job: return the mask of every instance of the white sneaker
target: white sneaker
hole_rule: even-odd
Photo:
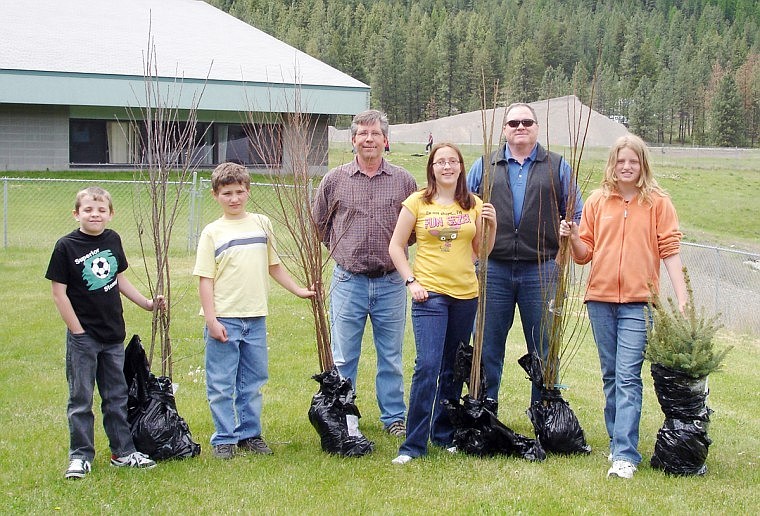
[[[136,451],[131,454],[123,457],[112,456],[110,461],[113,466],[122,467],[128,467],[142,469],[150,469],[156,467],[156,462],[151,459],[146,455]]]
[[[82,459],[75,459],[70,459],[70,463],[64,475],[66,479],[80,479],[82,478],[91,471],[91,464],[89,461]]]
[[[402,465],[406,464],[412,460],[413,460],[413,457],[403,454],[401,454],[391,461],[392,464],[397,465]]]
[[[609,478],[614,477],[627,479],[631,479],[637,469],[635,465],[628,461],[624,460],[614,460],[612,465],[608,471],[607,476]]]

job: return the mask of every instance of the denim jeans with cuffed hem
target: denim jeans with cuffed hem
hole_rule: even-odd
[[[127,408],[128,390],[123,370],[125,351],[123,343],[104,344],[95,340],[87,334],[73,334],[67,330],[66,343],[66,374],[69,390],[67,414],[70,436],[69,458],[86,460],[92,462],[95,456],[93,398],[96,382],[100,393],[104,428],[109,441],[111,453],[119,457],[129,455],[135,451],[127,418]]]
[[[483,352],[482,358],[487,386],[486,392],[488,397],[497,400],[503,371],[507,336],[513,324],[516,306],[519,310],[528,353],[536,353],[543,361],[547,357],[549,336],[545,318],[549,300],[553,299],[557,282],[557,264],[553,259],[542,263],[534,262],[504,261],[489,259],[488,262]],[[540,400],[540,390],[531,385],[531,403]],[[522,376],[514,381],[524,381]]]
[[[412,319],[416,348],[416,360],[411,384],[406,438],[400,448],[400,454],[418,457],[426,454],[428,440],[441,447],[451,446],[454,430],[446,410],[441,401],[446,400],[459,400],[462,392],[462,382],[454,383],[454,370],[456,359],[456,351],[460,342],[469,343],[477,306],[478,299],[457,299],[446,295],[430,292],[428,299],[422,302],[412,302]]]
[[[203,330],[206,343],[206,371],[207,395],[215,430],[210,441],[212,446],[223,444],[235,444],[241,440],[261,435],[262,388],[268,380],[268,357],[266,333],[266,317],[217,318],[227,331],[228,340],[224,343],[209,336],[207,327]]]
[[[646,303],[612,303],[587,301],[587,309],[600,360],[605,400],[604,416],[607,432],[610,438],[610,449],[613,460],[625,460],[637,466],[641,461],[641,456],[638,450],[639,428],[642,406],[643,387],[641,373],[646,343]]]
[[[371,322],[377,361],[377,370],[375,382],[377,401],[380,412],[380,421],[386,426],[396,421],[403,421],[406,415],[404,396],[402,364],[402,348],[406,319],[407,292],[404,281],[396,271],[377,278],[369,278],[365,275],[353,273],[336,264],[331,284],[330,305],[331,338],[334,362],[342,377],[351,379],[355,390],[363,336],[368,316]]]

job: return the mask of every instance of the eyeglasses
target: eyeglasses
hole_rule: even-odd
[[[383,133],[379,131],[360,131],[356,133],[356,137],[364,139],[370,136],[374,139],[378,138],[383,137]]]
[[[453,167],[457,167],[460,163],[460,161],[456,159],[444,160],[443,159],[437,161],[432,164],[441,168],[444,168],[447,164],[453,168]]]
[[[512,128],[516,128],[521,124],[526,128],[528,128],[532,126],[535,122],[534,120],[530,119],[526,119],[522,120],[511,120],[506,122],[506,126],[507,125]]]

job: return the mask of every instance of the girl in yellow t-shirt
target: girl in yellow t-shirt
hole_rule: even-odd
[[[404,202],[389,247],[389,253],[398,272],[404,277],[412,298],[412,320],[417,354],[410,392],[406,438],[393,464],[405,464],[414,458],[427,454],[427,442],[447,448],[452,444],[454,429],[440,402],[445,399],[459,399],[463,385],[454,383],[454,368],[456,349],[460,342],[469,342],[477,307],[478,286],[474,262],[482,237],[483,221],[490,225],[488,249],[493,249],[496,230],[496,217],[494,208],[473,195],[467,189],[462,154],[454,144],[442,143],[432,147],[427,164],[427,187],[409,196]],[[417,250],[412,271],[404,248],[412,233],[416,236]]]

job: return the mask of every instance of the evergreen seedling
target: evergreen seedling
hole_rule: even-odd
[[[666,307],[656,293],[652,290],[652,299],[649,304],[647,334],[648,340],[645,358],[653,363],[658,364],[683,373],[694,378],[701,378],[721,369],[723,359],[733,346],[718,350],[714,347],[714,336],[722,326],[718,322],[719,314],[709,318],[705,316],[703,308],[698,312],[694,302],[694,295],[687,269],[683,269],[687,289],[688,299],[682,315],[673,299],[669,297]]]

